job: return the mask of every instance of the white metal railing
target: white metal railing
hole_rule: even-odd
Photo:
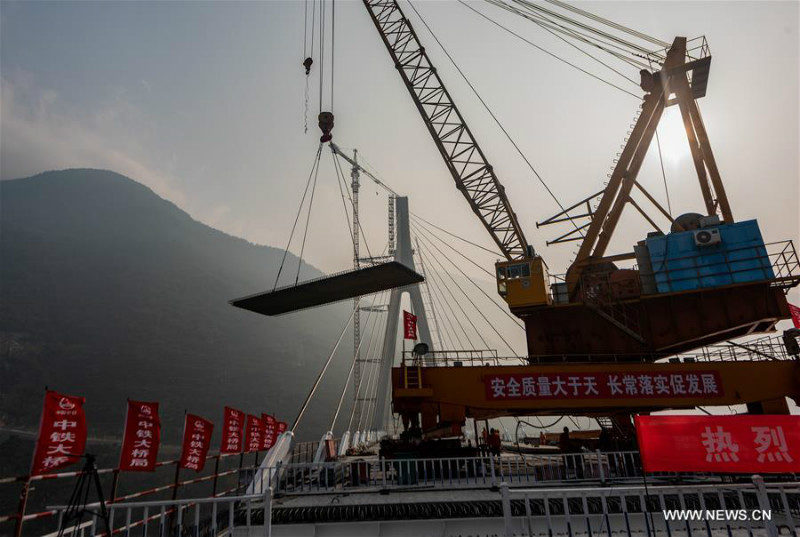
[[[290,463],[262,469],[264,476],[263,482],[272,484],[274,491],[281,494],[307,494],[422,487],[427,488],[490,488],[504,481],[513,487],[544,487],[570,483],[581,485],[641,482],[642,476],[640,457],[638,451],[603,452],[595,451],[563,454],[525,454],[510,456],[479,455],[474,457],[407,459],[352,459],[315,463]],[[687,481],[698,478],[713,479],[712,474],[698,474],[659,473],[647,475],[653,483]],[[262,490],[257,488],[253,492],[258,493]]]
[[[781,535],[798,536],[800,529],[800,486],[796,483],[765,484],[761,476],[753,476],[751,484],[731,485],[658,486],[628,486],[617,488],[577,488],[513,489],[506,483],[500,484],[505,536],[564,535],[643,535],[704,535],[708,537],[742,535],[766,534],[770,537]],[[694,520],[678,520],[676,511],[700,513]]]
[[[190,535],[194,537],[215,536],[222,534],[233,535],[236,528],[247,528],[248,535],[255,535],[251,528],[263,527],[263,536],[271,537],[272,490],[268,488],[262,493],[237,496],[226,496],[154,501],[111,503],[106,505],[109,516],[109,533],[126,537],[134,535],[150,535],[154,527],[157,535]],[[97,537],[107,535],[103,521],[95,514],[77,528],[70,525],[71,531],[66,531],[64,535],[75,535]],[[59,529],[61,528],[67,506],[47,507],[57,512]],[[259,524],[254,523],[254,513],[263,513],[263,521]],[[98,512],[100,503],[86,505],[87,509]],[[54,537],[58,532],[44,536]]]

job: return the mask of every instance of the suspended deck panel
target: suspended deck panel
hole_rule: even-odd
[[[271,291],[232,300],[230,303],[234,306],[268,316],[273,316],[332,303],[361,296],[422,282],[425,278],[400,262],[392,261],[386,263],[361,269],[344,272],[320,278],[292,286],[284,287]]]

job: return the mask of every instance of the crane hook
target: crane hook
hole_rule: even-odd
[[[310,74],[310,70],[313,63],[313,59],[311,57],[307,57],[303,62],[303,66],[305,67],[305,74],[308,75]]]
[[[318,121],[319,127],[323,134],[320,140],[321,143],[325,143],[331,140],[332,136],[331,132],[334,126],[334,115],[330,112],[321,112],[318,117]]]

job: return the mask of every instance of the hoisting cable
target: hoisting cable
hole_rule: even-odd
[[[283,269],[289,249],[304,203],[312,178],[318,168],[321,155],[322,145],[320,142],[314,160],[299,207],[290,234],[289,239],[283,253],[282,259],[275,281],[273,288],[273,292],[277,287],[279,278]]]
[[[559,23],[538,12],[530,9],[526,10],[508,4],[502,0],[485,0],[486,2],[530,21],[544,29],[548,29],[554,32],[565,35],[573,39],[600,50],[632,66],[639,68],[647,65],[632,57],[638,57],[638,54],[616,44],[607,42],[594,36],[584,33]]]
[[[358,353],[364,340],[363,336],[354,350],[353,359],[338,402],[331,424],[328,430],[333,431],[337,419],[341,410],[345,394],[349,386],[356,363],[359,356]],[[384,292],[374,294],[370,307],[370,308],[374,307],[376,300],[379,295],[383,295]],[[374,311],[370,309],[364,322],[366,327]]]
[[[301,268],[309,226],[311,213],[313,206],[314,197],[320,165],[318,164],[314,173],[313,184],[311,190],[311,194],[303,237],[301,248],[299,256],[295,284],[297,285]],[[317,162],[319,163],[319,159],[321,155],[321,144],[320,144],[317,157]]]
[[[660,164],[665,189],[666,199],[668,212],[671,216],[672,214],[670,198],[664,164],[662,154],[662,150],[660,142],[660,138],[658,134],[658,130],[656,128],[655,134],[657,145]]]
[[[524,6],[528,9],[547,14],[555,18],[583,29],[592,33],[596,34],[630,49],[646,55],[652,53],[652,51],[636,44],[609,33],[603,31],[581,22],[545,8],[527,0],[511,0],[516,4]]]
[[[643,65],[624,56],[621,56],[598,45],[597,41],[593,41],[583,34],[574,30],[566,28],[543,17],[537,14],[526,15],[515,10],[511,12],[530,20],[549,33],[569,46],[580,52],[613,72],[638,87],[639,83],[636,81],[560,35],[558,34],[565,34],[590,46],[598,48],[635,67],[642,67]],[[486,2],[509,11],[510,7],[498,0],[486,0]]]
[[[563,63],[603,83],[639,99],[637,95],[593,73],[584,69],[577,65],[566,60],[534,43],[474,8],[462,0],[457,0],[463,5],[477,14],[503,30],[544,53]],[[616,71],[611,67],[582,49],[577,48],[582,52],[608,68]],[[625,75],[620,75],[627,78]]]
[[[486,2],[501,8],[511,13],[524,18],[544,28],[549,28],[554,31],[568,36],[607,53],[624,62],[637,68],[648,67],[648,65],[631,57],[641,57],[649,60],[654,56],[644,56],[617,44],[608,42],[559,23],[531,8],[525,10],[510,5],[501,0],[485,0]],[[611,50],[612,48],[621,52]]]
[[[311,40],[310,49],[308,47],[308,4],[309,0],[305,0],[304,5],[304,57],[303,66],[305,69],[306,80],[305,81],[304,106],[304,133],[307,133],[308,129],[309,92],[309,86],[310,72],[313,61],[312,57],[308,55],[309,51],[313,54],[314,46],[315,19],[316,5],[316,0],[313,0],[312,7]]]
[[[486,110],[527,165],[542,185],[564,214],[568,214],[564,207],[538,172],[527,158],[518,145],[513,139],[466,76],[456,63],[453,58],[410,0],[407,0],[409,4],[420,19],[423,24],[467,84]],[[580,229],[574,221],[570,221],[580,236],[585,237]]]
[[[337,350],[350,323],[354,316],[358,306],[356,305],[352,310],[331,352],[317,378],[306,398],[290,431],[294,432],[303,417],[306,410],[311,399],[315,393]]]
[[[544,0],[550,3],[565,9],[581,15],[629,34],[656,45],[662,48],[668,48],[670,44],[648,35],[610,20],[568,4],[559,0]]]

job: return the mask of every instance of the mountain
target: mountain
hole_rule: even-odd
[[[120,436],[126,398],[160,401],[165,443],[178,444],[185,410],[220,423],[224,404],[252,413],[269,412],[291,422],[350,312],[346,305],[335,305],[272,319],[231,307],[228,300],[270,288],[284,251],[250,243],[206,226],[139,183],[107,170],[71,169],[0,182],[0,427],[34,429],[38,424],[44,387],[85,397],[91,436]],[[349,365],[343,357],[322,386],[300,434],[310,439],[326,430]],[[322,273],[306,266],[303,274],[314,278]],[[298,258],[288,255],[287,267],[297,267]]]

